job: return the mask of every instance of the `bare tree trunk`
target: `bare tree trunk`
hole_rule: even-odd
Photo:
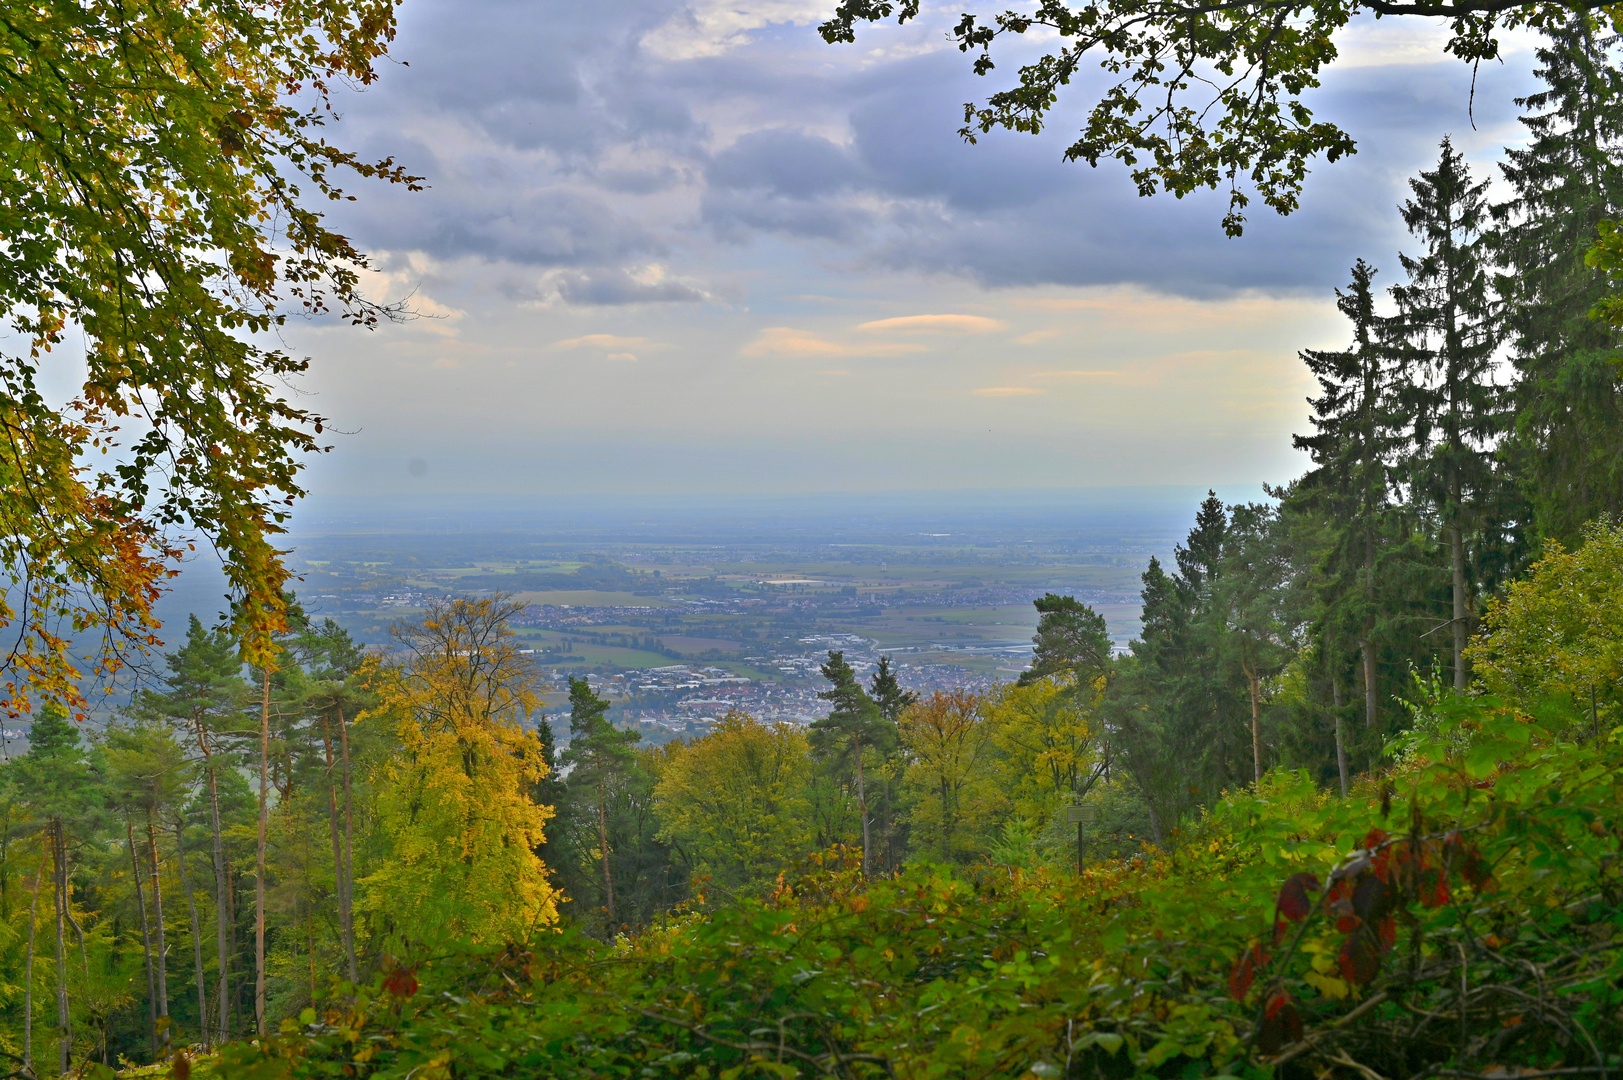
[[[1243,658],[1241,664],[1242,671],[1247,679],[1251,712],[1251,730],[1254,765],[1254,782],[1260,783],[1263,774],[1260,732],[1260,710],[1259,679],[1249,664]]]
[[[198,737],[207,761],[206,768],[210,800],[213,866],[216,882],[217,984],[219,1007],[218,1023],[215,1032],[218,1043],[223,1044],[230,1039],[229,1007],[230,913],[229,883],[224,859],[217,776],[211,755],[200,727]]]
[[[1374,638],[1376,621],[1375,612],[1375,565],[1376,561],[1375,540],[1373,533],[1366,528],[1365,541],[1365,613],[1359,646],[1364,668],[1364,705],[1366,728],[1372,731],[1376,728],[1378,717],[1376,644]]]
[[[1468,689],[1468,673],[1465,653],[1468,637],[1467,606],[1467,591],[1463,529],[1458,524],[1451,528],[1452,591],[1454,688],[1462,692]]]
[[[205,971],[201,933],[201,928],[194,893],[186,866],[186,854],[184,848],[184,827],[182,819],[177,816],[175,823],[177,842],[177,859],[182,887],[186,893],[191,933],[194,949],[195,980],[199,1007],[200,1041],[205,1051],[210,1045]]]
[[[23,1058],[24,1070],[32,1075],[32,1041],[33,977],[39,893],[48,860],[43,859],[34,879],[33,894],[30,906],[30,922],[25,967]]]
[[[147,812],[147,828],[152,879],[154,924],[156,931],[156,960],[155,964],[159,1037],[163,1049],[166,1053],[171,1043],[168,1020],[170,1016],[166,968],[167,950],[161,884],[161,867],[159,859],[152,813],[150,808]]]
[[[599,801],[598,799],[600,843],[602,855],[602,865],[605,888],[606,908],[608,928],[611,934],[616,917],[612,877],[610,866],[608,837],[606,825],[606,792],[601,782],[598,787]]]
[[[329,804],[328,808],[329,828],[335,875],[335,898],[337,902],[341,943],[344,948],[352,982],[356,979],[356,964],[350,945],[350,911],[348,906],[343,851],[340,835],[337,787],[337,780],[334,776],[335,760],[330,729],[323,717],[323,737],[329,783]]]
[[[1332,677],[1332,687],[1334,726],[1335,749],[1339,775],[1341,797],[1345,799],[1349,792],[1349,774],[1345,742],[1344,723],[1341,688],[1338,679]]]
[[[861,817],[862,847],[862,872],[864,877],[868,877],[869,867],[869,825],[865,791],[862,749],[860,735],[853,739],[856,757],[859,805],[859,812]]]
[[[59,1047],[59,1072],[66,1075],[69,1068],[71,1041],[71,1020],[68,995],[64,938],[67,910],[70,900],[67,894],[67,874],[64,826],[61,819],[53,819],[56,890],[56,919],[55,956],[57,967],[57,1000]]]
[[[270,672],[267,665],[263,670],[260,739],[257,848],[256,854],[255,935],[255,1016],[256,1030],[262,1038],[265,1031],[266,974],[265,967],[265,914],[266,894],[265,879],[268,813],[268,775]]]
[[[149,1014],[149,1040],[152,1053],[156,1056],[158,1043],[157,1028],[157,995],[148,916],[142,872],[133,835],[133,823],[127,816],[126,821],[129,851],[135,888],[137,897],[148,994]]]
[[[354,893],[352,797],[351,792],[351,766],[347,733],[347,723],[340,708],[337,712],[339,725],[342,771],[344,826],[343,890],[341,900],[341,926],[350,981],[358,981],[359,977],[355,944],[353,907]]]

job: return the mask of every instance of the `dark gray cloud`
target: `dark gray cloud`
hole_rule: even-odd
[[[594,271],[568,271],[554,278],[555,294],[566,303],[582,306],[612,306],[645,303],[692,303],[711,299],[707,292],[688,283],[672,280],[644,281],[621,269],[601,269]]]
[[[843,261],[875,268],[961,276],[990,286],[1131,283],[1201,296],[1247,288],[1329,288],[1358,254],[1380,258],[1400,240],[1395,206],[1407,171],[1427,161],[1444,131],[1469,132],[1469,69],[1436,64],[1337,71],[1314,104],[1359,136],[1363,152],[1344,164],[1318,166],[1302,211],[1286,222],[1257,204],[1245,239],[1228,241],[1219,230],[1223,196],[1139,199],[1123,167],[1066,164],[1061,155],[1081,116],[1063,113],[1042,137],[995,134],[970,147],[956,136],[962,102],[983,97],[1002,84],[973,76],[956,50],[857,67],[819,41],[810,26],[765,27],[749,45],[687,60],[655,56],[644,39],[676,14],[667,0],[622,0],[600,5],[492,0],[476,5],[420,0],[406,8],[397,53],[411,64],[353,103],[347,125],[363,146],[385,148],[428,178],[433,189],[416,197],[371,193],[344,220],[370,246],[573,271],[555,279],[558,296],[572,304],[694,301],[707,291],[675,280],[700,278],[707,239],[743,244],[761,235],[838,245]],[[1515,69],[1484,69],[1476,94],[1478,125],[1503,122],[1527,77]],[[677,276],[649,285],[630,271],[657,258]],[[1091,88],[1084,79],[1070,89],[1079,104]]]

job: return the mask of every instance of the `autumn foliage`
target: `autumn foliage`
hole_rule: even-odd
[[[958,871],[922,864],[893,877],[865,880],[848,852],[810,859],[763,897],[671,919],[612,945],[552,933],[494,952],[425,956],[410,972],[422,988],[408,995],[398,968],[306,1014],[263,1050],[238,1047],[196,1066],[195,1075],[231,1075],[250,1064],[264,1076],[486,1077],[505,1076],[1030,1076],[1363,1075],[1351,1062],[1382,1076],[1511,1075],[1506,1068],[1600,1076],[1623,1043],[1618,983],[1623,967],[1619,821],[1623,821],[1623,733],[1577,743],[1490,699],[1433,700],[1389,773],[1368,780],[1346,800],[1329,799],[1298,774],[1273,773],[1253,789],[1231,793],[1165,848],[1092,866],[1081,876],[996,866]]]

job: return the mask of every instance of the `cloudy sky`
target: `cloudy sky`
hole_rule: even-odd
[[[1242,240],[1222,236],[1220,197],[1138,199],[1122,169],[1062,163],[1076,111],[1044,137],[993,135],[972,148],[956,138],[963,104],[1000,86],[973,76],[943,30],[962,8],[939,8],[915,25],[874,27],[853,46],[825,46],[814,31],[834,0],[604,0],[591,4],[533,0],[407,0],[393,64],[376,87],[347,100],[339,138],[374,155],[392,154],[431,185],[419,195],[361,187],[337,220],[375,255],[374,296],[410,299],[420,319],[375,331],[302,324],[288,338],[317,361],[303,389],[346,433],[310,476],[321,494],[747,492],[1248,483],[1285,480],[1299,470],[1288,436],[1304,426],[1306,382],[1295,351],[1342,343],[1332,292],[1355,257],[1369,257],[1390,285],[1403,239],[1395,210],[1408,175],[1432,162],[1446,132],[1485,170],[1519,131],[1511,98],[1530,87],[1525,43],[1478,76],[1472,129],[1469,68],[1442,57],[1443,29],[1391,20],[1354,27],[1315,107],[1353,132],[1361,153],[1311,177],[1303,211],[1284,220],[1261,208]]]

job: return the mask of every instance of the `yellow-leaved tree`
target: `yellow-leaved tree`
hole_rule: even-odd
[[[1492,601],[1483,621],[1483,630],[1468,651],[1477,680],[1487,689],[1517,707],[1530,708],[1542,699],[1563,698],[1588,718],[1595,732],[1623,721],[1623,524],[1598,520],[1584,527],[1582,546],[1572,552],[1553,542],[1525,578],[1512,584],[1503,596]]]
[[[1007,812],[1008,801],[998,780],[991,726],[986,717],[983,698],[960,690],[949,692],[939,691],[905,709],[898,721],[901,740],[909,755],[903,778],[912,798],[912,839],[916,850],[942,862],[960,861],[980,852],[988,823]]]
[[[523,723],[539,703],[537,673],[514,645],[507,620],[523,606],[500,599],[453,599],[432,602],[421,624],[394,628],[403,657],[376,666],[374,680],[380,703],[359,721],[383,727],[399,748],[377,767],[374,830],[387,855],[361,884],[376,926],[411,943],[448,935],[484,943],[517,940],[556,920],[556,892],[535,849],[544,842],[543,828],[554,809],[535,803],[533,793],[546,772],[541,739]]]
[[[708,876],[710,886],[726,895],[764,885],[812,846],[812,826],[806,800],[812,777],[810,749],[805,729],[788,723],[766,724],[735,711],[724,717],[710,734],[667,751],[655,789],[657,811],[664,824],[661,835],[685,852],[698,876]]]
[[[990,695],[986,706],[992,741],[997,749],[998,783],[1011,802],[1014,815],[1036,825],[1046,824],[1066,805],[1081,801],[1105,771],[1105,749],[1098,709],[1105,691],[1104,676],[1081,686],[1060,675],[1023,685],[1009,683]]]

